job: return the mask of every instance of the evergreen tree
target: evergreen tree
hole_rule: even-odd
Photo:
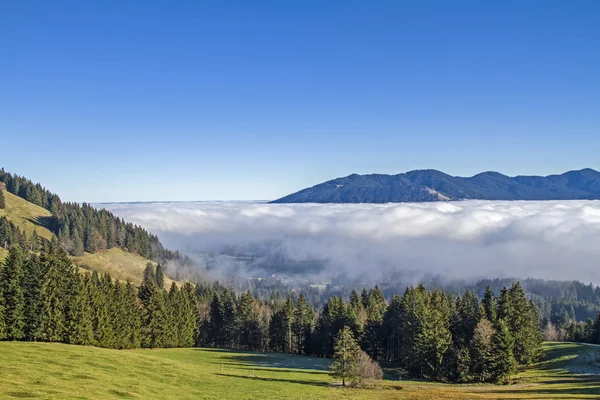
[[[342,384],[344,387],[347,379],[352,379],[356,371],[357,361],[360,349],[353,336],[351,329],[348,327],[344,327],[340,332],[335,340],[333,361],[329,368],[335,378],[342,378]]]
[[[24,270],[26,260],[24,251],[16,245],[11,248],[2,268],[0,268],[0,294],[3,298],[4,312],[5,336],[10,340],[21,340],[25,335],[25,326],[26,322],[25,315],[25,299],[23,290]]]
[[[43,308],[42,293],[42,285],[44,281],[45,272],[44,267],[39,257],[35,255],[31,255],[25,264],[23,284],[25,301],[25,340],[35,341],[40,330],[40,326],[42,319]]]
[[[485,316],[489,322],[494,323],[496,322],[496,303],[494,295],[489,284],[488,284],[485,291],[484,297],[482,303]]]
[[[483,382],[490,379],[490,357],[492,353],[492,339],[495,333],[491,322],[484,318],[476,326],[470,346],[470,356],[471,362],[470,371],[471,375],[478,381]]]
[[[40,324],[39,333],[35,336],[44,341],[60,341],[65,340],[68,328],[68,323],[66,313],[67,304],[72,300],[68,295],[67,287],[72,281],[72,275],[75,273],[73,264],[65,252],[59,249],[52,249],[49,253],[42,255],[41,262],[45,271],[44,280],[42,284],[41,291],[42,310]]]
[[[535,361],[539,355],[541,343],[541,335],[539,325],[539,318],[536,307],[526,300],[523,288],[519,282],[515,282],[508,292],[508,300],[511,307],[505,307],[506,311],[503,312],[503,318],[514,341],[513,353],[518,364],[526,365]]]
[[[93,316],[90,302],[89,289],[89,285],[91,281],[88,274],[82,276],[78,274],[74,278],[71,288],[72,294],[72,299],[67,312],[68,318],[67,337],[66,341],[71,344],[90,345],[94,343]]]
[[[310,338],[312,329],[312,325],[314,317],[314,313],[311,306],[307,303],[303,294],[300,294],[294,310],[294,318],[292,327],[296,341],[296,351],[299,355],[305,353],[310,342]]]
[[[145,279],[140,289],[140,299],[143,305],[142,318],[142,346],[152,348],[162,347],[167,340],[166,336],[167,312],[163,290],[159,289],[155,279]]]
[[[506,381],[510,376],[516,372],[516,361],[513,352],[514,342],[504,321],[503,320],[499,320],[496,325],[495,332],[492,337],[491,350],[488,356],[488,365],[490,378],[495,381],[500,382]]]
[[[424,375],[437,379],[441,378],[441,373],[444,363],[452,344],[452,338],[449,323],[449,310],[448,299],[436,289],[430,296],[424,316],[422,324],[415,338],[416,346],[416,350],[422,363],[421,369]]]
[[[6,337],[6,324],[5,320],[4,301],[3,296],[0,295],[0,340],[5,339]],[[0,265],[0,271],[3,267],[2,263],[1,262]]]
[[[165,284],[163,268],[161,264],[157,264],[155,272],[155,275],[156,283],[159,289],[162,290],[165,288]]]
[[[0,209],[5,209],[6,207],[6,203],[4,194],[2,189],[0,187]]]
[[[261,330],[260,323],[255,306],[255,300],[250,291],[248,291],[241,296],[237,310],[238,311],[239,333],[239,345],[244,349],[255,350],[261,347]]]
[[[126,313],[124,317],[124,324],[127,328],[128,337],[127,338],[127,348],[139,348],[141,345],[142,336],[141,327],[142,306],[138,296],[138,293],[135,287],[128,281],[125,285],[125,294],[126,308],[125,306]]]
[[[208,343],[215,347],[220,347],[225,345],[223,334],[224,321],[223,312],[223,304],[220,297],[219,293],[214,293],[213,297],[210,304],[209,318],[208,333]]]

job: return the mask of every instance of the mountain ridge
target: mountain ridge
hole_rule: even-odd
[[[520,175],[512,177],[493,171],[485,171],[469,177],[452,176],[441,171],[430,169],[414,170],[394,175],[380,174],[368,174],[364,175],[354,174],[330,180],[299,191],[271,202],[272,203],[380,203],[403,202],[423,202],[476,199],[481,200],[593,200],[600,199],[600,172],[589,168],[546,176]]]

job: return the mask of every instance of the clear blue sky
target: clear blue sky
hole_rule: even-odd
[[[246,1],[22,1],[0,2],[0,165],[46,185],[67,200],[91,201],[242,199],[272,199],[322,181],[355,173],[397,173],[412,169],[435,168],[456,175],[469,175],[489,169],[509,174],[546,174],[586,167],[600,169],[600,0],[555,1]]]

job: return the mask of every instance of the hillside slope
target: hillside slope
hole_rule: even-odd
[[[100,273],[109,273],[111,277],[123,281],[128,280],[135,284],[141,283],[144,269],[147,263],[151,261],[141,256],[116,248],[92,253],[86,253],[82,256],[72,256],[74,264],[84,270],[93,271]],[[34,231],[41,237],[48,240],[52,239],[53,233],[43,225],[52,215],[49,211],[27,201],[4,190],[3,192],[6,203],[6,209],[0,209],[0,217],[5,216],[21,230],[29,234]],[[4,259],[9,252],[0,247],[0,262]],[[165,276],[165,284],[168,290],[172,280]]]
[[[75,256],[71,257],[76,265],[84,270],[101,272],[102,273],[109,273],[112,278],[122,281],[129,281],[136,285],[141,284],[145,267],[150,261],[138,255],[116,248],[92,253],[86,253],[82,256]],[[173,281],[169,278],[165,276],[165,288],[168,289]],[[157,265],[153,261],[152,265]]]
[[[600,199],[600,172],[590,169],[570,171],[560,175],[541,176],[523,176],[509,177],[496,172],[484,172],[471,177],[455,177],[436,170],[418,170],[396,175],[373,174],[369,175],[353,175],[328,181],[273,201],[273,203],[363,203],[412,202],[423,202],[472,199],[491,200],[555,200]]]
[[[35,230],[38,236],[51,240],[54,234],[43,225],[45,220],[53,215],[47,210],[29,202],[4,190],[3,192],[6,203],[6,209],[0,209],[0,217],[5,216],[19,228],[29,234]]]
[[[528,368],[518,373],[515,384],[507,385],[476,384],[472,385],[434,383],[421,380],[386,380],[371,389],[341,388],[327,372],[328,359],[275,353],[258,353],[217,349],[184,348],[170,349],[115,350],[50,343],[0,342],[0,398],[20,398],[105,399],[109,398],[170,399],[401,399],[425,400],[436,399],[597,399],[600,392],[600,368],[592,364],[587,367],[586,375],[573,374],[568,369],[588,362],[590,347],[572,343],[545,343],[546,361]]]

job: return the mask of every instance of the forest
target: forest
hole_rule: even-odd
[[[542,339],[541,320],[537,307],[527,298],[520,283],[516,282],[494,294],[489,287],[481,300],[469,290],[457,296],[439,289],[429,290],[422,285],[411,287],[387,300],[378,286],[352,292],[349,298],[331,297],[319,309],[312,306],[302,293],[286,296],[274,291],[268,299],[257,298],[249,291],[239,293],[218,283],[182,284],[164,288],[164,274],[161,266],[147,265],[140,287],[112,280],[110,276],[76,270],[64,249],[51,247],[38,255],[12,245],[8,256],[0,269],[0,337],[9,340],[59,342],[119,349],[143,347],[151,348],[199,346],[301,354],[324,357],[332,357],[336,336],[345,327],[349,328],[363,350],[373,359],[386,366],[402,369],[404,376],[426,378],[446,382],[502,382],[515,372],[518,365],[528,365],[538,359]],[[600,333],[600,318],[593,325],[594,338]]]
[[[15,174],[10,174],[2,168],[0,172],[0,183],[4,185],[7,191],[26,200],[31,203],[49,210],[53,215],[45,220],[37,222],[50,230],[56,236],[53,240],[55,246],[62,248],[72,255],[81,255],[85,252],[92,253],[102,250],[118,247],[151,260],[163,262],[172,259],[176,259],[181,263],[190,263],[189,259],[178,252],[165,249],[156,235],[151,234],[141,227],[128,222],[103,209],[99,210],[85,203],[81,205],[76,203],[62,202],[58,195],[50,192],[40,184]],[[24,247],[35,249],[39,247],[47,248],[48,243],[32,234],[28,236],[19,231],[18,228],[3,218],[0,222],[0,242],[5,248],[16,242]]]

